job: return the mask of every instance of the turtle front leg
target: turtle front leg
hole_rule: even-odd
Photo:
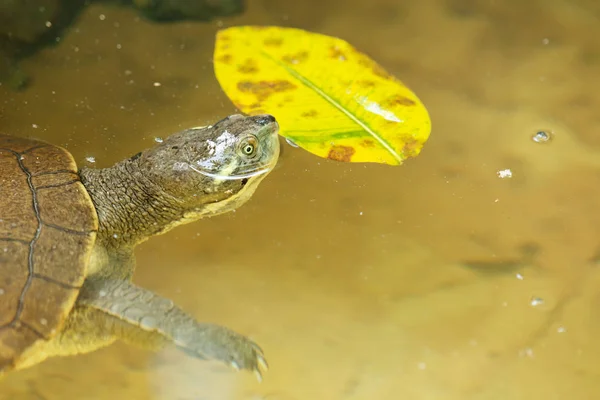
[[[101,280],[86,283],[78,300],[78,305],[95,309],[107,315],[102,319],[106,329],[115,336],[130,343],[152,348],[159,348],[170,342],[188,354],[201,359],[218,360],[230,365],[237,370],[242,369],[253,370],[260,382],[262,378],[260,369],[267,369],[267,364],[262,351],[259,346],[249,339],[224,327],[198,322],[171,301],[126,281],[114,280]]]

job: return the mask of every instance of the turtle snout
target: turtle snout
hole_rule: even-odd
[[[255,122],[260,125],[262,126],[266,126],[277,121],[275,119],[272,115],[266,114],[262,115],[259,115],[255,117]]]

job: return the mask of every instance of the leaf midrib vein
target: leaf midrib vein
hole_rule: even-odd
[[[401,163],[403,159],[391,146],[389,143],[367,125],[346,109],[337,101],[331,96],[322,90],[309,79],[296,70],[283,63],[279,60],[264,51],[260,52],[271,61],[285,69],[295,78],[311,89],[321,97],[343,113],[372,136]]]

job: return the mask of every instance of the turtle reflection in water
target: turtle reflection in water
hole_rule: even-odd
[[[0,372],[29,367],[49,357],[90,352],[120,339],[154,349],[173,344],[194,357],[223,361],[237,369],[244,368],[255,372],[259,378],[266,365],[261,349],[251,340],[224,327],[199,322],[168,300],[131,283],[135,262],[133,254],[134,247],[151,236],[163,233],[178,225],[234,210],[250,198],[263,178],[274,168],[279,156],[278,125],[271,115],[249,116],[233,115],[209,127],[189,129],[172,135],[156,146],[105,169],[78,169],[71,155],[62,148],[38,141],[0,135]]]

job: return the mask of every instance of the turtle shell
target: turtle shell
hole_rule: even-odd
[[[86,276],[88,264],[98,228],[97,214],[90,197],[80,180],[74,159],[65,149],[43,142],[0,134],[0,372],[18,365],[20,355],[38,341],[50,339],[59,332],[74,304]]]

